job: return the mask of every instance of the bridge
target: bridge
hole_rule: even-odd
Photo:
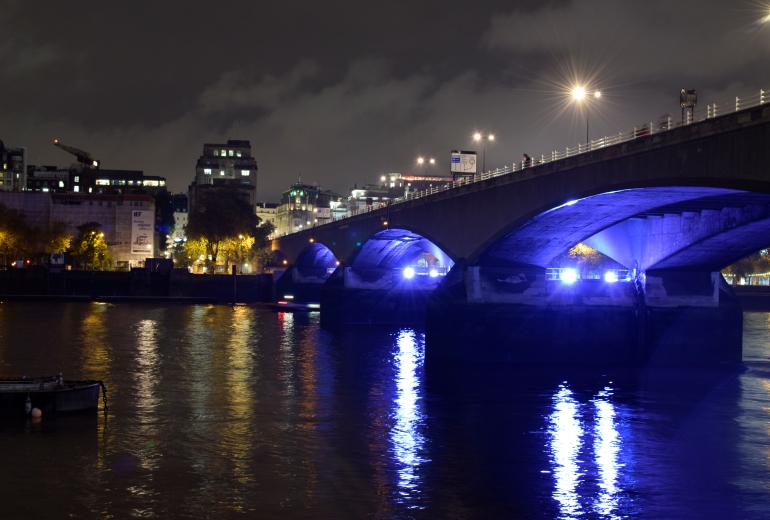
[[[320,226],[275,239],[272,246],[291,264],[276,285],[278,298],[291,295],[299,301],[320,301],[322,324],[425,323],[427,357],[448,360],[587,363],[674,364],[698,360],[707,363],[735,363],[741,360],[742,316],[740,305],[719,270],[768,245],[770,238],[770,107],[761,91],[759,98],[720,115],[709,107],[707,117],[674,125],[648,126],[629,135],[601,139],[560,155],[542,156],[531,166],[487,173]],[[612,263],[578,271],[563,260],[566,252],[581,242],[611,258]]]

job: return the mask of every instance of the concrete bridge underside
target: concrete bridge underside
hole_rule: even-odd
[[[696,359],[713,364],[740,361],[742,325],[741,308],[718,271],[770,243],[770,109],[760,108],[577,157],[450,190],[281,239],[279,248],[297,261],[297,273],[333,259],[341,265],[329,279],[323,279],[322,320],[327,323],[426,322],[427,356],[447,360],[543,362],[679,363]],[[574,245],[583,241],[630,271],[628,282],[608,284],[600,280],[581,280],[569,286],[547,277],[547,269]],[[454,266],[440,284],[409,285],[392,273],[427,250]]]

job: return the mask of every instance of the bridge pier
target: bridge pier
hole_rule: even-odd
[[[344,267],[336,270],[324,285],[321,294],[321,323],[326,325],[369,324],[407,325],[423,325],[425,321],[425,313],[430,295],[438,284],[436,280],[414,279],[405,279],[392,269],[370,269],[357,271],[349,267]]]
[[[325,268],[309,267],[297,267],[292,265],[288,267],[284,273],[275,282],[275,296],[277,300],[290,300],[296,302],[306,303],[311,302],[320,302],[322,287],[329,275]]]
[[[583,280],[569,286],[555,280],[546,280],[545,272],[513,270],[507,275],[501,269],[489,270],[458,265],[429,299],[426,318],[426,359],[462,362],[506,362],[528,364],[562,364],[577,365],[716,364],[741,362],[742,312],[739,303],[719,273],[659,273],[636,282],[606,284],[600,280]],[[508,289],[500,284],[505,280],[518,282]]]

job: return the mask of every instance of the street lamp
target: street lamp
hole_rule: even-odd
[[[572,96],[576,101],[581,102],[586,98],[586,90],[582,87],[575,87],[572,92]],[[586,144],[590,143],[589,142],[589,104],[587,100],[585,104],[586,114]],[[598,100],[601,96],[601,92],[597,90],[594,92],[593,97]]]
[[[436,164],[435,163],[435,159],[432,158],[428,159],[424,159],[423,157],[419,157],[417,160],[418,164],[423,165],[424,165],[424,173],[426,177],[427,175],[427,167],[428,163],[432,165]]]
[[[482,173],[486,172],[485,159],[485,155],[486,141],[494,141],[495,137],[493,134],[485,135],[479,133],[474,134],[474,140],[479,141],[484,140],[483,151],[483,160]]]

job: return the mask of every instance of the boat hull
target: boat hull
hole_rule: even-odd
[[[48,385],[31,382],[26,388],[17,384],[10,384],[0,381],[0,413],[4,416],[23,415],[27,414],[27,399],[30,399],[30,408],[39,408],[43,413],[58,412],[69,412],[98,409],[101,382],[97,381],[73,381],[62,384]]]

